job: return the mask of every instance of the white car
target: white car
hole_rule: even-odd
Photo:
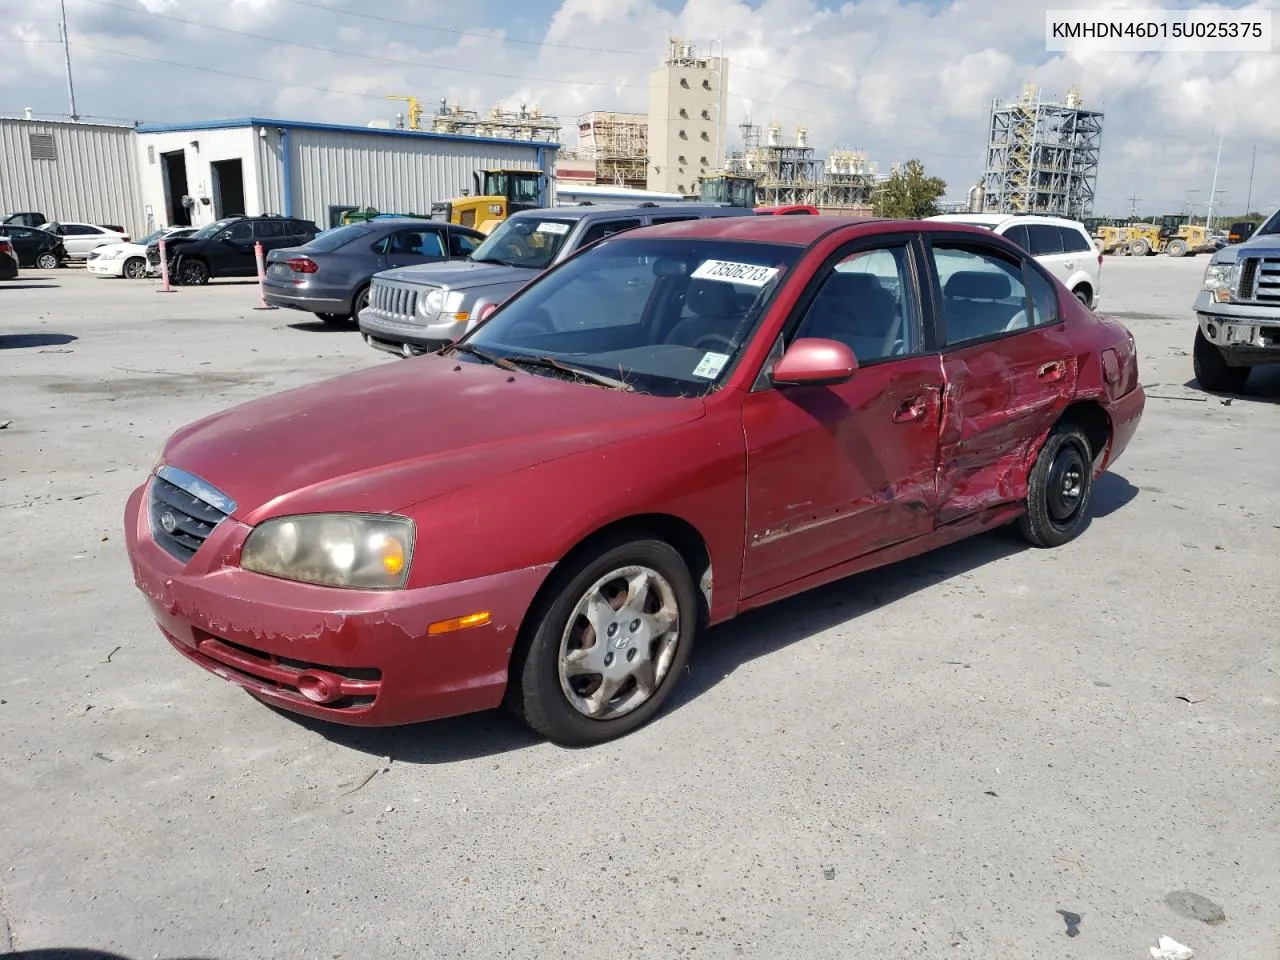
[[[99,247],[111,244],[127,243],[131,240],[127,234],[89,223],[60,221],[42,224],[40,228],[56,234],[61,238],[70,260],[86,260],[90,252]]]
[[[1081,222],[1055,216],[966,213],[933,216],[928,219],[969,225],[988,229],[1005,237],[1028,252],[1041,264],[1055,275],[1085,306],[1096,310],[1100,301],[1100,275],[1103,258]]]
[[[142,279],[148,276],[147,246],[160,240],[185,236],[195,232],[194,227],[163,227],[136,242],[106,244],[91,251],[88,256],[86,267],[89,272],[98,276],[121,277],[132,279]]]

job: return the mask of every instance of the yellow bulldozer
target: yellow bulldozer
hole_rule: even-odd
[[[1193,256],[1203,252],[1212,252],[1215,248],[1209,237],[1207,227],[1203,225],[1190,225],[1183,217],[1167,216],[1159,223],[1131,223],[1127,228],[1127,254],[1133,256],[1144,256],[1161,253],[1173,257]]]
[[[541,190],[544,174],[540,170],[492,169],[474,172],[476,195],[466,195],[432,204],[430,218],[470,227],[487,234],[510,215],[521,210],[536,209],[541,206]]]
[[[1107,255],[1127,255],[1130,238],[1130,230],[1127,226],[1107,225],[1098,226],[1093,235],[1097,247],[1100,252]]]

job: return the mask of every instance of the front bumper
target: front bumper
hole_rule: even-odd
[[[106,260],[99,258],[92,258],[87,261],[86,266],[87,271],[95,275],[101,276],[122,277],[125,258]]]
[[[348,725],[393,726],[463,714],[498,707],[506,687],[510,657],[524,615],[550,567],[534,567],[470,581],[399,591],[353,591],[291,582],[244,571],[234,564],[249,528],[229,518],[221,522],[188,564],[173,558],[153,541],[144,504],[148,484],[131,495],[125,513],[126,543],[136,585],[142,591],[164,636],[187,659],[285,710]],[[429,624],[484,610],[492,615],[488,625],[436,636],[427,636]],[[333,698],[319,703],[301,691],[328,691]]]
[[[1220,349],[1229,364],[1247,366],[1280,363],[1280,311],[1271,306],[1255,306],[1240,304],[1218,304],[1213,302],[1207,292],[1203,292],[1196,300],[1197,322],[1203,338]]]
[[[442,323],[422,324],[392,320],[378,314],[373,309],[365,309],[359,314],[358,323],[361,334],[369,345],[393,353],[403,353],[405,344],[422,351],[435,350],[463,336],[468,328],[469,321],[450,321]]]

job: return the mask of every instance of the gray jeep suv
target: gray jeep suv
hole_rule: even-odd
[[[653,224],[713,217],[753,215],[752,209],[692,203],[644,204],[637,206],[609,206],[587,205],[520,211],[501,223],[466,260],[385,270],[373,276],[367,305],[358,314],[359,331],[371,347],[407,357],[433,350],[461,337],[499,304],[543,272],[584,247],[610,235]]]

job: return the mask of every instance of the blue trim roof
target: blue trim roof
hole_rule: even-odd
[[[268,118],[246,117],[241,118],[183,123],[144,123],[136,127],[136,132],[140,134],[196,131],[260,126],[284,128],[294,130],[309,130],[429,139],[448,142],[474,143],[479,142],[526,147],[558,150],[561,144],[552,142],[519,140],[503,138],[475,137],[456,134],[442,134],[429,131],[379,128],[305,121],[290,121]]]

